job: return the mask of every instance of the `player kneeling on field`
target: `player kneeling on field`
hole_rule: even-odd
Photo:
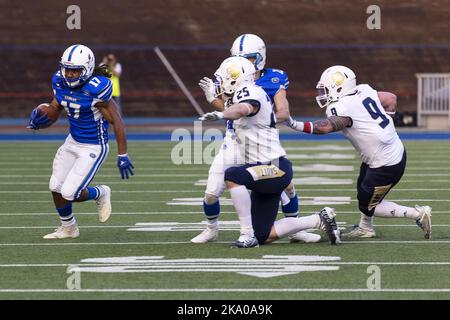
[[[76,220],[72,212],[72,202],[81,202],[89,200],[96,200],[100,222],[106,222],[111,215],[111,191],[109,187],[104,185],[89,187],[89,185],[104,162],[109,152],[108,138],[108,123],[113,126],[116,137],[119,152],[117,163],[123,179],[129,174],[133,175],[133,166],[127,154],[127,146],[124,125],[114,102],[111,98],[112,90],[112,85],[105,68],[95,67],[95,60],[93,52],[87,47],[83,45],[73,45],[66,49],[61,58],[60,69],[53,76],[52,82],[54,98],[49,105],[41,105],[32,111],[28,128],[35,130],[46,128],[55,122],[64,108],[69,119],[70,132],[65,142],[58,150],[53,162],[53,170],[49,185],[57,211],[61,221],[61,226],[52,233],[45,235],[44,239],[52,239],[75,238],[79,236],[79,231]]]
[[[304,217],[285,218],[275,221],[278,211],[281,194],[291,182],[293,176],[291,163],[286,157],[286,153],[280,143],[278,131],[275,127],[275,119],[271,102],[265,91],[254,83],[255,75],[255,68],[249,60],[241,57],[232,57],[225,60],[216,72],[216,76],[219,81],[221,90],[221,96],[231,100],[230,107],[222,112],[213,112],[203,115],[199,120],[210,121],[222,119],[233,120],[236,134],[239,145],[238,149],[246,164],[241,166],[229,168],[225,172],[225,181],[239,218],[241,231],[239,239],[233,244],[237,247],[244,248],[259,246],[306,229],[319,228],[324,229],[333,244],[339,243],[339,232],[335,219],[335,211],[330,208],[324,208],[319,213]],[[251,190],[250,196],[247,189]]]

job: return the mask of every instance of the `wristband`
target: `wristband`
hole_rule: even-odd
[[[313,123],[311,122],[303,122],[304,126],[302,130],[303,132],[311,134],[313,133]]]

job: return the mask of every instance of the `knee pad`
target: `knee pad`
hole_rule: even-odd
[[[205,193],[204,200],[204,201],[207,205],[211,205],[215,203],[219,200],[219,197],[216,196],[212,194]]]
[[[205,202],[209,204],[207,197],[215,197],[218,199],[223,193],[226,188],[223,173],[210,173],[207,182],[207,184],[205,192]],[[211,201],[215,202],[215,200],[211,198]]]
[[[73,201],[75,198],[76,189],[73,188],[73,187],[66,184],[64,184],[61,189],[61,196],[65,199],[69,201]]]
[[[50,191],[54,192],[61,193],[61,184],[58,180],[54,175],[52,175],[49,182],[49,187]]]

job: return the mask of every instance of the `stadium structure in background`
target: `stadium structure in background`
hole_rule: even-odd
[[[210,111],[197,84],[202,77],[211,75],[219,63],[227,56],[232,42],[240,33],[256,33],[266,41],[268,61],[266,66],[286,70],[290,80],[288,95],[292,115],[301,117],[322,115],[315,101],[315,86],[322,71],[330,65],[343,64],[355,70],[358,83],[369,83],[379,90],[390,90],[398,95],[398,110],[407,116],[409,124],[416,122],[418,82],[416,77],[418,73],[450,73],[449,55],[450,51],[448,20],[450,9],[447,1],[377,1],[381,11],[381,29],[369,29],[367,25],[369,1],[346,2],[338,1],[240,1],[236,0],[134,1],[131,5],[128,1],[102,2],[76,1],[81,11],[81,29],[72,31],[66,27],[67,9],[72,1],[35,1],[24,1],[14,7],[4,1],[0,5],[0,57],[4,63],[0,67],[2,77],[0,81],[0,118],[25,118],[36,104],[51,100],[51,75],[58,67],[58,61],[65,47],[74,43],[82,43],[92,48],[98,60],[106,53],[113,52],[124,66],[121,81],[123,111],[124,117],[193,117],[199,114],[168,70],[158,51],[170,64],[200,107],[206,111]]]

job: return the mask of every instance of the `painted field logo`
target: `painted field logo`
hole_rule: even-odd
[[[340,261],[340,257],[332,256],[289,256],[266,255],[259,259],[218,258],[200,259],[166,259],[162,256],[137,256],[83,259],[78,266],[80,272],[115,273],[135,273],[142,272],[149,273],[172,272],[221,272],[236,273],[261,278],[267,278],[279,276],[296,274],[301,272],[314,271],[335,271],[339,270],[339,266],[333,266],[328,264],[329,262]]]

